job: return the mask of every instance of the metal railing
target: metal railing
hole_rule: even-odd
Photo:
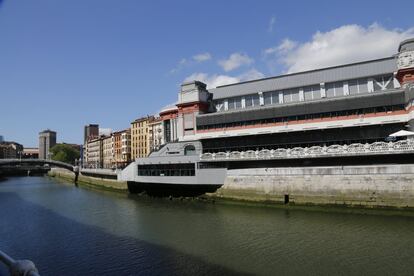
[[[0,262],[4,263],[8,268],[11,276],[39,276],[38,271],[33,262],[29,260],[15,260],[2,251],[0,251]]]
[[[200,155],[201,161],[242,160],[256,160],[279,159],[306,158],[311,158],[333,156],[352,156],[359,155],[382,154],[407,153],[412,152],[414,153],[414,140],[403,140],[395,142],[377,142],[364,144],[358,143],[347,145],[342,145],[320,146],[287,148],[268,149],[240,151],[234,151],[211,153],[204,153]]]

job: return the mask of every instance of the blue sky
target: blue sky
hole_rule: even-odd
[[[288,1],[174,1],[38,0],[34,1],[12,0],[0,1],[0,135],[28,146],[37,146],[38,132],[47,128],[58,131],[58,142],[82,143],[83,125],[90,123],[98,123],[103,127],[116,130],[129,127],[131,121],[143,115],[156,113],[164,106],[176,101],[180,85],[184,80],[197,79],[207,82],[210,87],[227,83],[373,58],[394,54],[400,40],[414,35],[411,1]]]

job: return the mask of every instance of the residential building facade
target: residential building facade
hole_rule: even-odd
[[[12,142],[2,141],[4,142],[0,142],[0,159],[10,159],[23,158],[23,151],[24,149],[22,145],[18,143],[14,142]]]
[[[112,136],[107,136],[102,138],[103,156],[103,168],[108,169],[112,168],[114,160],[114,145],[113,136],[111,135]]]
[[[128,164],[131,160],[131,133],[130,129],[126,129],[128,130],[122,132],[121,135],[121,158],[124,166],[124,164]]]
[[[135,121],[131,122],[131,157],[133,161],[137,158],[146,157],[150,152],[150,125],[154,120],[154,116],[147,116],[135,120]]]
[[[85,164],[87,168],[101,168],[103,163],[102,141],[104,139],[100,138],[93,138],[95,139],[90,139],[87,143],[86,150],[87,148],[86,155],[86,160]]]
[[[130,129],[125,129],[127,130],[118,131],[113,133],[113,141],[114,155],[114,159],[112,167],[117,168],[122,168],[129,164],[131,160],[131,138]]]
[[[163,126],[163,122],[160,117],[153,119],[153,121],[149,123],[149,142],[150,152],[156,150],[157,150],[165,143],[164,140]]]

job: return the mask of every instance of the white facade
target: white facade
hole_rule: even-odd
[[[101,168],[102,164],[102,140],[101,138],[97,138],[89,141],[87,143],[86,151],[87,149],[86,167],[91,168]]]
[[[159,149],[161,145],[165,144],[164,133],[163,122],[159,119],[149,124],[149,139],[150,151]]]
[[[127,160],[129,160],[131,155],[131,135],[129,131],[128,131],[121,133],[121,149],[122,159]]]

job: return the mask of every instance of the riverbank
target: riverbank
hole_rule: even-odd
[[[346,209],[361,210],[370,209],[404,211],[414,212],[414,165],[389,165],[379,166],[370,166],[312,167],[304,168],[274,168],[229,170],[224,185],[215,192],[206,194],[196,198],[201,201],[220,202],[227,204],[270,206],[282,208],[305,208],[312,207],[326,209],[336,209],[341,210]],[[78,184],[87,187],[125,193],[129,193],[127,183],[104,178],[79,175]],[[74,174],[65,170],[54,168],[49,172],[48,176],[60,178],[73,182]]]
[[[79,174],[77,184],[81,186],[86,186],[91,188],[107,190],[117,192],[128,193],[128,189],[126,181],[118,181],[111,179],[107,179],[99,177],[95,177],[87,176]],[[68,171],[63,169],[53,168],[48,172],[47,176],[63,179],[74,183],[75,177],[74,173]]]
[[[362,208],[393,209],[401,209],[414,210],[414,165],[373,165],[371,166],[342,166],[320,167],[263,168],[228,170],[224,185],[214,193],[208,195],[213,198],[270,204],[303,205],[340,206]]]

